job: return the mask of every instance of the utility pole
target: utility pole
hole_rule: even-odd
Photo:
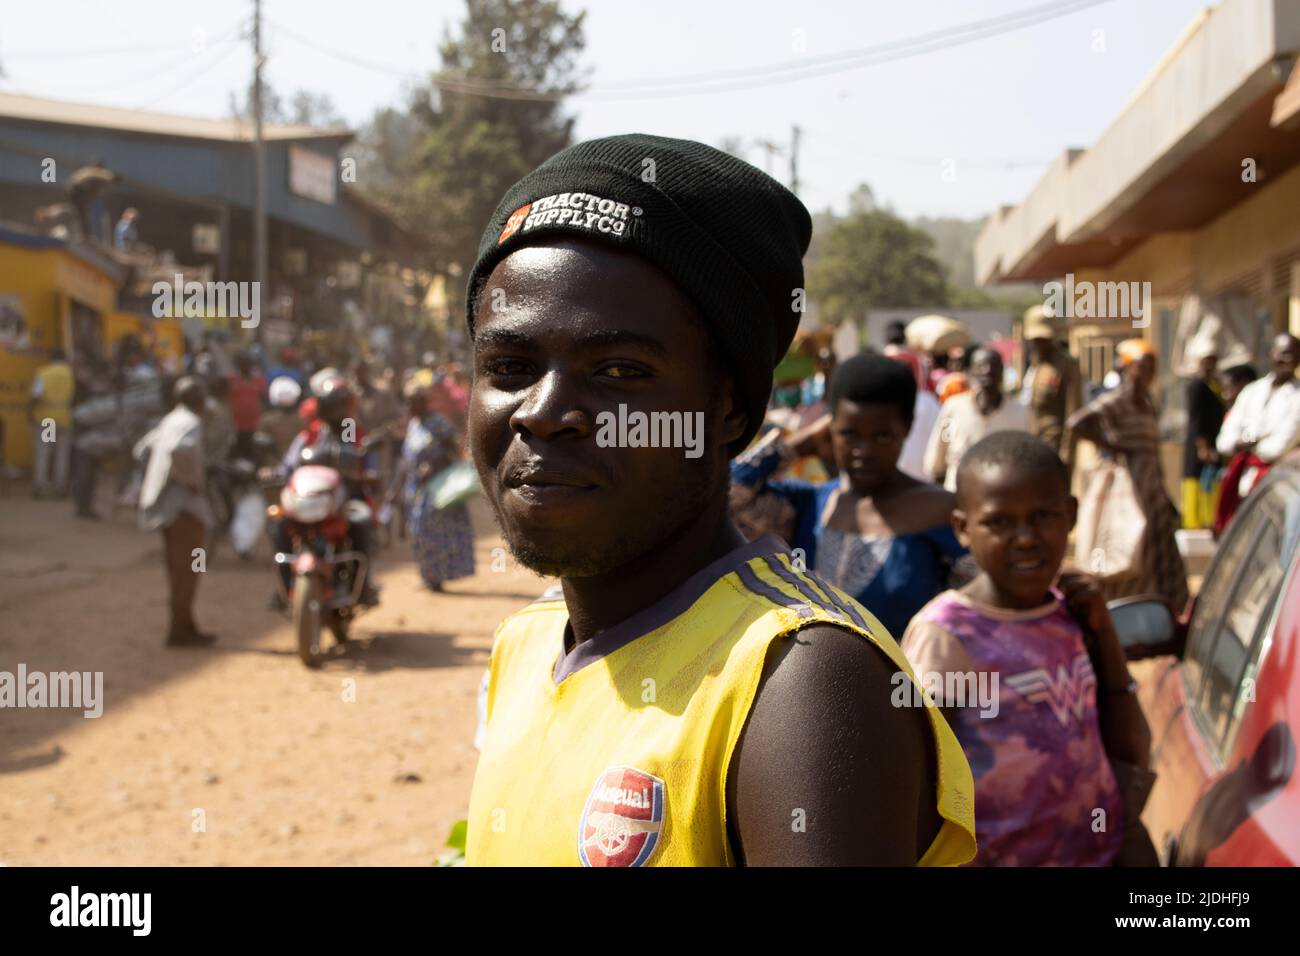
[[[790,152],[790,189],[793,194],[798,195],[799,189],[798,168],[797,164],[801,130],[798,125],[793,125]]]
[[[253,42],[254,64],[252,103],[254,126],[255,207],[254,212],[254,278],[259,297],[270,297],[267,285],[267,246],[265,145],[263,135],[263,104],[262,73],[263,59],[261,43],[261,0],[254,0]],[[257,333],[259,339],[265,341],[264,325]]]

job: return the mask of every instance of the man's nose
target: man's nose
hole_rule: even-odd
[[[582,402],[577,390],[565,376],[556,371],[550,371],[541,377],[528,391],[527,395],[511,416],[510,425],[515,432],[548,440],[560,438],[583,438],[591,433],[592,417]]]

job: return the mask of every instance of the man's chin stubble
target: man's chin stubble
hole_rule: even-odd
[[[678,498],[661,501],[661,516],[672,522],[666,532],[659,530],[664,527],[663,521],[645,525],[645,533],[639,538],[624,536],[601,542],[585,542],[577,549],[568,541],[549,548],[539,546],[503,520],[498,502],[489,496],[495,520],[513,557],[526,568],[542,576],[575,579],[595,577],[611,573],[652,551],[681,532],[706,506],[708,494],[704,488],[687,488]]]

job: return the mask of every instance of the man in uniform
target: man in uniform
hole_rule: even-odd
[[[483,486],[514,556],[528,568],[560,578],[559,587],[501,624],[490,664],[486,730],[470,803],[467,860],[472,865],[958,864],[974,853],[971,773],[948,726],[934,707],[913,704],[908,666],[893,639],[867,610],[813,575],[774,537],[747,544],[728,517],[728,460],[750,442],[762,421],[777,360],[786,352],[798,323],[811,218],[793,194],[754,167],[702,144],[639,134],[585,142],[559,153],[510,189],[488,224],[469,283],[467,307],[475,364],[469,412],[470,444]]]
[[[1023,337],[1031,348],[1031,364],[1025,375],[1024,395],[1031,414],[1031,433],[1048,443],[1070,466],[1072,458],[1069,438],[1066,434],[1065,421],[1083,405],[1082,377],[1077,361],[1058,342],[1059,333],[1055,322],[1043,306],[1033,306],[1024,314]]]

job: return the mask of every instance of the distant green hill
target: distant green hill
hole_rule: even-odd
[[[1031,283],[1020,283],[978,288],[975,284],[973,250],[976,239],[985,222],[985,218],[969,220],[954,218],[939,218],[919,217],[910,221],[912,226],[928,234],[935,241],[933,255],[944,265],[953,294],[954,303],[973,306],[985,304],[1010,304],[1024,308],[1042,298],[1041,286]]]

